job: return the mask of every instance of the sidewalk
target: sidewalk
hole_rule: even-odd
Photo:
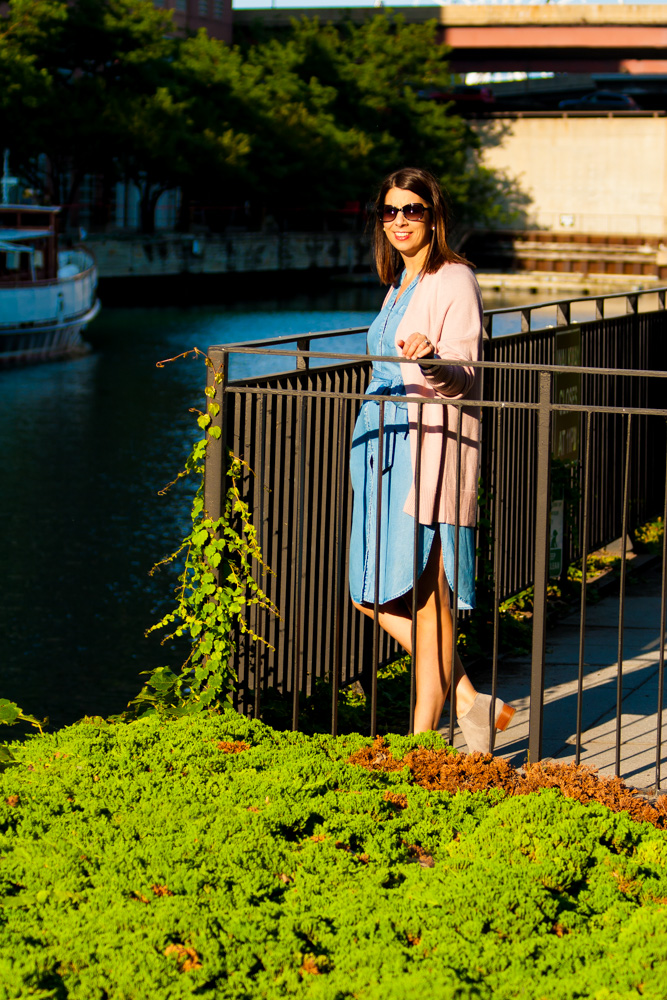
[[[627,784],[651,792],[656,792],[656,772],[661,576],[660,565],[645,570],[626,590],[623,638],[623,682],[620,775]],[[585,637],[581,751],[580,762],[594,767],[604,774],[613,776],[615,769],[619,597],[617,593],[587,607]],[[579,611],[558,623],[547,635],[542,758],[574,763],[576,742],[577,686],[579,651]],[[497,734],[495,752],[518,766],[526,761],[528,746],[528,718],[530,679],[530,656],[502,660],[499,668],[498,694],[512,704],[518,709],[508,730]],[[666,707],[663,713],[660,783],[663,791],[667,791],[667,711]],[[455,747],[465,749],[465,744],[457,728],[455,735]],[[490,684],[479,683],[479,689],[490,693]]]

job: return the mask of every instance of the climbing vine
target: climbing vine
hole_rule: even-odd
[[[212,384],[206,390],[207,412],[194,409],[199,427],[206,435],[195,443],[182,472],[159,493],[164,493],[183,477],[192,475],[200,479],[192,505],[190,530],[176,550],[152,567],[151,576],[163,565],[184,561],[175,592],[176,606],[146,631],[148,635],[157,630],[169,629],[161,644],[176,638],[188,637],[191,649],[186,661],[175,671],[167,666],[154,669],[137,697],[130,703],[124,717],[135,717],[149,711],[158,711],[171,716],[181,716],[219,707],[231,694],[236,677],[232,657],[235,648],[234,635],[237,628],[259,642],[266,642],[250,628],[246,615],[249,606],[258,605],[278,615],[277,609],[255,579],[253,566],[257,564],[263,572],[270,571],[264,562],[248,507],[239,490],[239,481],[246,463],[228,451],[226,476],[228,481],[221,516],[215,520],[205,507],[204,476],[206,450],[211,440],[220,438],[221,429],[212,422],[221,410],[215,399],[216,387],[222,382],[222,374],[215,370]],[[213,362],[196,348],[178,357],[192,354],[202,356],[207,366],[213,368]]]
[[[9,725],[14,725],[21,722],[26,723],[34,727],[42,734],[44,725],[46,724],[47,720],[40,721],[35,717],[26,713],[15,703],[6,699],[0,699],[0,724]],[[0,772],[16,762],[15,755],[6,743],[0,743]]]

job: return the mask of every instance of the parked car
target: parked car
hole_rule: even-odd
[[[640,110],[639,106],[631,96],[624,93],[600,90],[596,91],[579,98],[562,100],[557,107],[562,110],[585,110],[589,111],[600,110]]]
[[[420,97],[440,103],[454,103],[457,111],[464,114],[467,110],[472,113],[490,111],[494,110],[495,98],[491,88],[483,85],[469,85],[459,84],[446,91],[433,89],[418,91]]]

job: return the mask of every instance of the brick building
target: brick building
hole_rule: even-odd
[[[232,0],[153,0],[156,7],[172,9],[174,13],[174,20],[178,28],[192,32],[204,27],[210,36],[231,43],[232,37]]]

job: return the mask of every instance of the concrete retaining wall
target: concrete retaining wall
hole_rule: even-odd
[[[517,223],[517,228],[540,228],[561,232],[654,236],[667,235],[667,117],[595,117],[569,116],[505,118],[475,124],[483,144],[482,162],[493,169],[504,171],[530,199],[526,219]]]
[[[353,269],[359,265],[369,266],[368,242],[357,233],[283,233],[279,234],[239,233],[220,236],[196,236],[180,234],[123,237],[89,236],[86,242],[96,257],[100,278],[141,277],[188,274],[224,274],[238,272],[278,271],[319,269]]]

